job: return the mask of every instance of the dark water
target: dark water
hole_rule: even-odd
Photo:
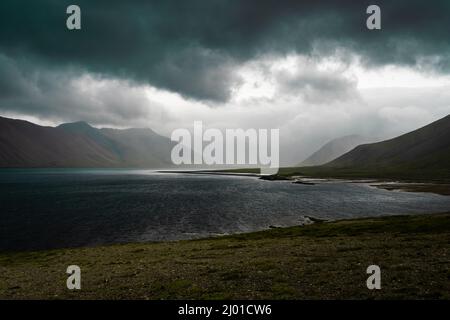
[[[305,215],[330,219],[396,214],[446,211],[450,210],[450,197],[421,193],[396,192],[381,190],[363,184],[345,183],[325,183],[314,185],[296,185],[284,181],[271,182],[249,177],[163,174],[142,171],[106,170],[0,170],[0,250],[27,250],[139,241],[186,239],[213,235],[266,229],[270,226],[288,226],[302,223]]]

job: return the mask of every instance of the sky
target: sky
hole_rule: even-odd
[[[46,0],[35,1],[1,0],[0,5],[0,115],[28,120],[45,126],[81,120],[99,127],[148,127],[168,137],[175,128],[192,128],[194,121],[202,120],[205,127],[224,129],[229,128],[280,128],[281,160],[283,165],[297,164],[331,139],[352,134],[358,134],[379,139],[390,138],[425,125],[450,113],[450,1],[426,1],[404,0],[388,1],[214,0],[166,1]],[[66,25],[66,7],[76,3],[81,9],[81,30],[67,30]],[[368,30],[366,26],[366,7],[376,3],[381,9],[381,30]]]

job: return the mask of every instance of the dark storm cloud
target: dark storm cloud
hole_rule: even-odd
[[[332,54],[336,48],[345,48],[362,56],[364,62],[370,65],[397,64],[418,65],[442,72],[450,72],[450,54],[448,33],[450,29],[450,4],[449,0],[435,1],[408,0],[386,1],[352,1],[348,0],[334,1],[224,0],[157,1],[55,0],[27,1],[20,0],[1,0],[0,5],[0,51],[5,59],[14,59],[18,63],[33,66],[30,70],[38,68],[49,70],[64,70],[68,68],[132,80],[177,92],[190,98],[223,102],[229,98],[231,91],[240,81],[233,71],[236,65],[264,54],[284,54],[293,52],[322,55]],[[4,66],[0,75],[1,97],[23,90],[23,84],[15,81],[14,71]],[[382,8],[382,31],[368,31],[365,26],[366,7],[374,2]],[[82,31],[68,31],[65,26],[67,5],[77,3],[82,8]]]
[[[76,69],[70,68],[50,70],[31,65],[24,61],[19,62],[0,54],[0,111],[12,114],[32,116],[54,122],[86,120],[93,124],[105,124],[119,126],[131,126],[141,123],[149,118],[156,123],[167,120],[168,116],[159,104],[149,100],[144,89],[135,83],[129,81],[105,78],[83,74]]]

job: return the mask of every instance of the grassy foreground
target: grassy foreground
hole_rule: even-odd
[[[225,299],[402,299],[406,298],[423,299],[450,299],[450,213],[414,216],[396,216],[322,223],[301,227],[283,228],[254,233],[199,240],[143,244],[132,244],[23,253],[0,253],[0,299],[9,299]],[[82,272],[82,291],[69,291],[66,287],[66,267],[73,264],[80,265]],[[380,265],[382,274],[382,289],[369,291],[366,286],[366,268],[372,264]]]

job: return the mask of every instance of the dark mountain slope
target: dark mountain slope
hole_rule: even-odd
[[[396,138],[376,143],[361,145],[349,152],[323,166],[325,168],[331,168],[341,170],[381,172],[396,172],[408,175],[432,176],[436,178],[440,176],[450,177],[450,115],[445,117],[419,129],[403,135]]]
[[[5,167],[82,167],[109,166],[113,166],[118,164],[113,154],[109,151],[83,135],[74,133],[66,132],[57,128],[39,126],[26,121],[0,118],[0,166]]]

